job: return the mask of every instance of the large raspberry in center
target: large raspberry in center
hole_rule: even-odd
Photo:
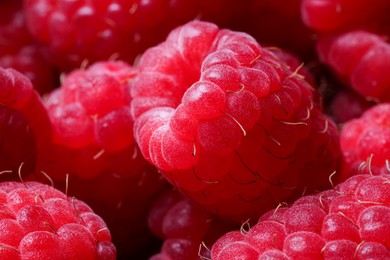
[[[289,65],[287,54],[263,48],[249,35],[219,28],[213,24],[195,21],[173,30],[165,42],[149,50],[142,56],[138,65],[139,73],[132,83],[132,113],[135,120],[134,133],[144,157],[159,168],[167,179],[185,193],[214,212],[238,221],[246,217],[252,217],[277,204],[301,195],[304,190],[308,191],[329,186],[328,177],[335,169],[339,152],[336,126],[322,114],[313,89],[299,74],[300,67]]]

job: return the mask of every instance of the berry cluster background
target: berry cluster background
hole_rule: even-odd
[[[152,260],[299,259],[390,259],[390,44],[390,2],[386,0],[248,0],[244,1],[228,0],[152,0],[148,1],[128,0],[75,1],[63,0],[1,0],[0,5],[0,259],[148,259]]]

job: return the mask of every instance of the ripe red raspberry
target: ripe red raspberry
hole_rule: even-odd
[[[360,29],[383,34],[390,35],[390,28],[389,24],[390,20],[388,14],[390,10],[390,2],[386,0],[377,0],[374,2],[367,0],[357,0],[353,1],[347,0],[303,0],[301,5],[302,17],[303,21],[311,28],[321,33],[325,33],[344,32],[352,30]]]
[[[367,162],[367,167],[371,167],[371,174],[382,168],[386,165],[390,168],[390,131],[389,127],[390,119],[390,103],[382,103],[372,107],[364,112],[361,117],[349,121],[343,125],[340,136],[340,144],[344,159],[344,174],[350,174],[351,169],[359,168],[363,163]]]
[[[346,84],[351,87],[362,96],[382,101],[390,101],[390,78],[386,72],[390,70],[390,45],[382,38],[375,34],[362,31],[354,31],[335,36],[323,37],[318,41],[317,46],[318,53],[322,62],[330,67],[341,80]]]
[[[164,0],[144,1],[137,1],[133,0],[123,1],[104,0],[98,1],[74,1],[70,2],[66,0],[25,0],[25,11],[30,31],[36,40],[47,46],[56,64],[67,70],[77,67],[85,60],[92,62],[99,60],[105,60],[112,56],[116,56],[131,63],[140,54],[147,48],[156,44],[163,40],[171,29],[183,23],[202,15],[201,11],[205,9],[205,17],[212,17],[219,13],[226,14],[225,10],[224,1],[183,1],[168,1]],[[225,19],[215,19],[221,21]]]
[[[212,245],[218,237],[234,228],[232,226],[222,222],[209,214],[209,213],[189,199],[184,197],[176,190],[168,190],[160,196],[151,206],[148,217],[148,223],[150,228],[154,234],[164,240],[160,253],[154,255],[151,259],[157,260],[158,259],[187,259],[185,260],[197,259],[201,256],[206,259],[209,255],[207,249],[207,245]]]
[[[116,259],[116,250],[111,241],[111,235],[104,221],[85,203],[77,199],[69,197],[53,187],[36,182],[2,182],[0,185],[1,203],[0,226],[1,233],[0,238],[1,249],[0,253],[1,259]]]
[[[45,57],[45,53],[41,47],[33,41],[27,29],[24,15],[22,11],[22,1],[0,1],[0,33],[1,37],[0,44],[0,66],[6,68],[13,68],[25,75],[31,80],[35,89],[41,94],[45,93],[54,88],[56,80],[56,75],[55,70]]]
[[[260,218],[257,224],[247,230],[243,228],[239,231],[233,231],[222,236],[213,246],[211,252],[211,259],[250,259],[384,259],[390,258],[390,185],[390,175],[374,176],[367,174],[359,174],[351,177],[333,189],[316,194],[302,197],[288,207],[281,205],[265,214]]]
[[[311,191],[328,187],[328,177],[336,168],[339,154],[337,126],[321,112],[313,87],[300,76],[297,68],[291,68],[270,50],[263,48],[248,34],[221,29],[210,23],[194,21],[173,30],[165,42],[146,51],[138,64],[139,73],[132,82],[132,114],[135,118],[134,135],[145,158],[158,167],[166,178],[183,192],[214,213],[240,223],[250,217],[256,217],[279,202],[299,197],[304,190]]]
[[[62,85],[47,96],[45,102],[53,127],[52,146],[39,156],[39,169],[47,173],[61,187],[67,186],[65,174],[69,174],[69,193],[87,202],[106,222],[112,233],[114,242],[117,247],[119,257],[134,257],[135,252],[150,239],[151,235],[147,229],[147,207],[164,187],[166,183],[157,173],[155,167],[149,166],[142,156],[133,140],[133,121],[130,114],[130,100],[129,81],[134,77],[136,70],[124,62],[118,61],[97,62],[85,69],[77,69],[63,77]]]
[[[130,114],[130,98],[128,86],[128,81],[135,76],[135,71],[131,66],[124,62],[116,61],[108,61],[94,64],[87,69],[78,69],[73,71],[64,77],[60,88],[55,90],[47,97],[45,101],[54,129],[54,143],[72,149],[78,149],[81,147],[98,146],[96,153],[101,150],[108,153],[114,153],[125,149],[133,144],[132,127],[133,123]],[[99,169],[93,168],[89,170],[89,174],[93,176],[95,170],[100,171]]]
[[[1,180],[13,180],[17,179],[19,168],[25,172],[33,172],[36,167],[37,154],[44,150],[49,146],[50,142],[51,129],[48,115],[42,103],[38,93],[34,89],[29,79],[20,73],[12,69],[6,69],[0,68],[0,164]]]

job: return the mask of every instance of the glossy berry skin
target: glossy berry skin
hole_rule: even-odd
[[[0,253],[2,259],[116,259],[116,250],[111,241],[111,235],[105,223],[88,205],[81,201],[70,197],[58,190],[50,186],[36,182],[1,182],[0,188],[2,211],[0,218],[0,224],[1,234],[0,241],[2,249]]]
[[[147,48],[152,46],[163,40],[171,29],[183,23],[202,16],[202,9],[205,17],[215,17],[215,9],[222,13],[229,13],[222,1],[206,3],[210,1],[179,1],[157,0],[150,1],[128,0],[115,1],[109,0],[100,1],[34,0],[24,0],[24,7],[30,32],[36,40],[47,47],[55,63],[63,69],[68,70],[78,67],[85,59],[91,63],[100,60],[106,60],[113,56],[131,62]]]
[[[128,257],[133,256],[137,250],[147,243],[151,236],[147,229],[146,219],[148,206],[165,187],[166,183],[157,173],[156,169],[148,164],[143,158],[133,139],[133,121],[130,114],[130,103],[129,82],[135,75],[135,69],[123,61],[106,61],[95,63],[84,69],[77,69],[66,75],[62,80],[62,85],[46,96],[45,103],[49,115],[53,130],[51,146],[39,156],[39,169],[47,173],[59,186],[64,188],[69,184],[69,194],[86,201],[106,222],[112,232],[114,242],[117,246],[118,252],[118,257]]]
[[[350,174],[351,169],[358,169],[365,165],[372,174],[376,172],[385,166],[389,167],[390,139],[390,131],[388,127],[390,120],[390,103],[382,103],[372,107],[364,112],[361,117],[351,120],[344,124],[340,136],[340,142],[344,160],[344,168],[345,174]]]
[[[37,155],[46,149],[50,145],[51,127],[48,115],[39,95],[34,88],[30,80],[19,72],[13,69],[6,69],[0,68],[0,162],[1,180],[14,180],[18,179],[18,172],[27,174],[35,172],[37,165]],[[27,177],[27,175],[22,176]]]
[[[389,1],[383,0],[377,0],[374,2],[367,0],[359,0],[355,1],[343,0],[303,0],[301,3],[301,8],[302,18],[306,25],[321,34],[345,32],[358,29],[364,30],[377,33],[383,35],[383,34],[390,35],[389,17],[387,14],[390,9],[390,5]]]
[[[261,46],[249,35],[219,28],[211,23],[195,21],[186,24],[172,31],[165,42],[145,52],[139,61],[137,77],[131,82],[132,114],[135,120],[134,135],[144,157],[159,168],[163,175],[176,187],[212,212],[239,223],[262,213],[279,202],[292,199],[300,195],[304,188],[310,191],[328,186],[328,176],[336,169],[339,156],[338,135],[335,125],[322,113],[313,87],[297,74],[299,69],[289,67],[279,51],[273,52]]]
[[[324,64],[328,65],[341,81],[365,98],[384,102],[390,100],[390,77],[386,72],[390,67],[389,56],[390,58],[390,46],[383,37],[375,34],[364,31],[351,31],[344,34],[321,37],[317,43],[317,49],[320,59]]]
[[[389,243],[390,233],[389,219],[390,215],[390,192],[389,185],[390,175],[373,176],[368,174],[358,174],[351,177],[331,190],[324,191],[314,195],[304,196],[300,198],[288,207],[281,205],[265,214],[260,218],[257,224],[248,229],[244,228],[240,231],[233,231],[222,236],[214,245],[211,251],[211,259],[234,259],[238,257],[242,259],[270,259],[271,255],[274,259],[386,259],[390,257]]]

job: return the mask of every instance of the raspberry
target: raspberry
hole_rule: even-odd
[[[374,34],[362,31],[353,31],[341,35],[329,37],[322,37],[317,44],[318,52],[323,63],[328,65],[340,78],[344,82],[351,87],[361,95],[365,97],[382,101],[386,101],[390,100],[390,93],[389,88],[390,80],[385,72],[390,68],[390,64],[387,57],[390,57],[390,45],[380,37]]]
[[[151,259],[198,259],[199,257],[206,258],[210,256],[206,245],[212,245],[217,238],[228,231],[234,229],[229,224],[224,223],[210,215],[209,213],[189,199],[184,197],[176,190],[168,190],[155,200],[150,209],[148,217],[148,223],[150,228],[154,234],[164,240],[160,253],[154,255]]]
[[[372,107],[364,112],[361,117],[351,120],[344,124],[340,136],[340,142],[345,164],[344,168],[345,174],[350,174],[351,169],[361,168],[367,160],[368,171],[375,174],[380,168],[389,167],[390,141],[390,131],[388,127],[390,120],[390,103],[382,103]]]
[[[85,70],[81,69],[73,71],[64,78],[61,87],[50,94],[45,101],[54,129],[54,142],[59,145],[72,149],[77,149],[95,144],[104,152],[113,153],[123,150],[133,143],[133,138],[131,134],[133,121],[130,116],[130,110],[129,106],[130,98],[127,85],[130,79],[134,77],[135,71],[131,66],[123,62],[117,61],[115,62],[103,62],[94,64]]]
[[[212,17],[220,13],[225,13],[224,1],[193,1],[116,1],[108,0],[96,2],[84,0],[70,3],[65,0],[26,0],[25,5],[25,11],[30,32],[37,41],[47,46],[56,64],[66,70],[78,67],[85,60],[92,62],[109,59],[112,55],[132,63],[134,59],[147,48],[156,44],[163,40],[172,28],[200,16],[203,9],[206,17]],[[227,20],[223,18],[219,21]]]
[[[322,114],[313,89],[298,73],[299,68],[291,68],[269,50],[262,48],[250,35],[219,28],[211,23],[194,21],[173,30],[165,42],[147,50],[141,58],[138,67],[139,72],[132,82],[132,114],[135,118],[134,135],[144,157],[158,168],[169,181],[187,195],[214,213],[239,223],[260,214],[281,201],[289,200],[300,195],[303,190],[311,191],[328,186],[328,176],[336,169],[339,156],[338,135],[335,124]]]
[[[0,4],[0,12],[1,16],[0,21],[0,33],[1,37],[0,46],[0,66],[6,68],[13,68],[25,75],[31,80],[35,89],[42,94],[51,90],[55,85],[57,75],[55,70],[45,57],[45,51],[33,41],[26,27],[24,15],[22,11],[22,1],[2,1]]]
[[[373,2],[366,0],[348,1],[350,0],[303,0],[301,4],[302,19],[309,27],[321,33],[325,33],[344,32],[352,30],[360,29],[383,34],[390,35],[389,18],[387,14],[390,9],[390,3],[386,0],[377,0],[373,5]]]
[[[137,250],[151,238],[146,221],[147,212],[146,208],[165,187],[166,183],[157,173],[155,168],[146,163],[134,142],[132,131],[133,121],[130,115],[130,106],[129,81],[135,76],[136,70],[126,63],[121,61],[106,61],[94,63],[87,68],[75,70],[63,77],[61,86],[46,96],[45,102],[53,127],[52,145],[40,156],[39,167],[51,177],[59,187],[65,188],[69,186],[69,193],[87,202],[106,222],[112,233],[113,241],[117,247],[119,257],[127,258],[135,255]],[[69,184],[65,180],[69,173]]]
[[[369,259],[384,259],[390,257],[390,224],[388,220],[390,216],[390,191],[389,186],[390,175],[372,176],[368,174],[357,174],[344,181],[332,189],[312,195],[301,197],[290,206],[281,205],[274,210],[269,211],[260,218],[257,224],[247,230],[235,231],[227,233],[216,241],[211,250],[211,259],[234,259],[238,257],[242,259],[268,259],[272,256],[276,259],[295,259],[299,258],[310,259]]]
[[[15,180],[18,172],[34,172],[36,167],[37,154],[49,147],[51,131],[49,119],[46,111],[37,92],[34,89],[29,79],[13,69],[6,69],[0,68],[0,165],[0,171],[4,173],[1,175],[2,180]]]
[[[116,250],[111,241],[111,235],[104,221],[86,204],[78,199],[70,198],[65,194],[50,186],[36,182],[1,182],[0,188],[2,207],[2,213],[0,219],[0,242],[2,249],[0,254],[3,258],[14,259],[116,259]]]

